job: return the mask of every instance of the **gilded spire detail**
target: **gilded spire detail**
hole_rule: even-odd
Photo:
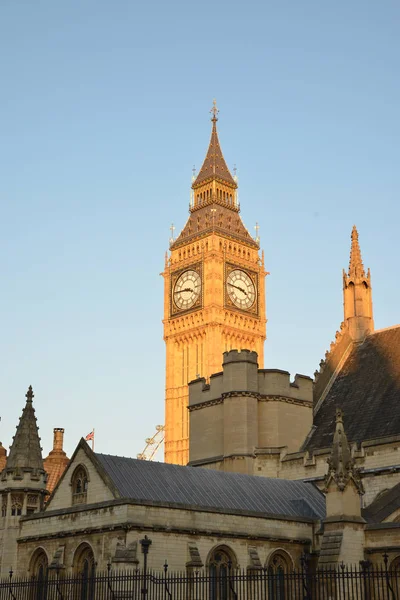
[[[359,244],[359,238],[357,229],[354,224],[351,235],[351,250],[350,255],[349,270],[348,275],[351,277],[365,277],[365,273],[364,266],[362,261],[361,252]]]
[[[336,412],[336,422],[332,448],[330,457],[328,460],[329,469],[325,479],[325,491],[333,480],[340,491],[343,491],[351,480],[360,494],[364,493],[364,491],[360,475],[359,469],[355,466],[355,462],[351,455],[351,451],[344,428],[343,419],[343,413],[341,409],[337,407]]]
[[[217,179],[227,184],[236,189],[237,185],[228,168],[222,153],[216,125],[218,118],[219,109],[217,107],[215,99],[210,113],[212,114],[212,128],[210,141],[206,157],[200,170],[193,184],[193,188],[195,189],[207,180]]]

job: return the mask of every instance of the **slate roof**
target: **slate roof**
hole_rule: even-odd
[[[206,234],[212,231],[219,232],[226,236],[239,240],[253,247],[258,249],[258,244],[251,236],[242,221],[238,212],[215,203],[202,207],[191,213],[183,229],[177,238],[171,246],[173,248],[185,243],[192,238]],[[211,208],[216,209],[213,219]]]
[[[335,415],[336,407],[343,409],[345,428],[349,442],[355,442],[359,445],[363,441],[400,434],[400,325],[371,333],[362,344],[354,345],[346,361],[314,418],[315,430],[303,446],[303,450],[313,451],[322,448],[331,447],[335,428]]]
[[[221,149],[216,126],[217,118],[212,118],[212,129],[210,141],[206,156],[202,166],[193,184],[194,188],[209,179],[216,178],[225,182],[236,188],[237,186],[227,166]]]
[[[383,493],[368,506],[364,509],[362,513],[367,522],[374,523],[380,523],[388,517],[398,509],[400,508],[400,483],[384,493]]]
[[[227,473],[196,467],[185,467],[163,463],[151,462],[96,453],[96,457],[122,497],[138,501],[154,502],[159,504],[201,508],[225,512],[238,511],[302,518],[322,518],[325,514],[325,499],[322,493],[310,483]]]

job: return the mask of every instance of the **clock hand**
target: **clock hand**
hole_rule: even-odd
[[[184,292],[193,292],[194,290],[194,288],[185,288],[174,292],[174,294],[176,294]]]
[[[227,284],[230,285],[230,286],[235,288],[236,289],[237,289],[246,295],[248,295],[246,291],[242,288],[233,284],[229,283]]]

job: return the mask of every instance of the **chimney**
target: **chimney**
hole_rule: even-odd
[[[56,452],[63,452],[63,447],[64,429],[62,428],[54,428],[54,432],[53,451]]]

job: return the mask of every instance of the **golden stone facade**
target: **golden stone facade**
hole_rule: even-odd
[[[192,199],[189,219],[177,239],[172,241],[169,254],[166,258],[164,275],[164,338],[166,345],[165,455],[165,462],[185,465],[188,461],[189,440],[188,419],[188,382],[199,377],[208,378],[221,370],[223,352],[237,347],[257,351],[260,367],[263,363],[263,345],[266,337],[265,272],[263,254],[260,258],[258,241],[253,239],[241,221],[237,196],[237,183],[227,167],[220,147],[216,125],[218,112],[214,108],[210,144],[204,163],[192,185]]]

